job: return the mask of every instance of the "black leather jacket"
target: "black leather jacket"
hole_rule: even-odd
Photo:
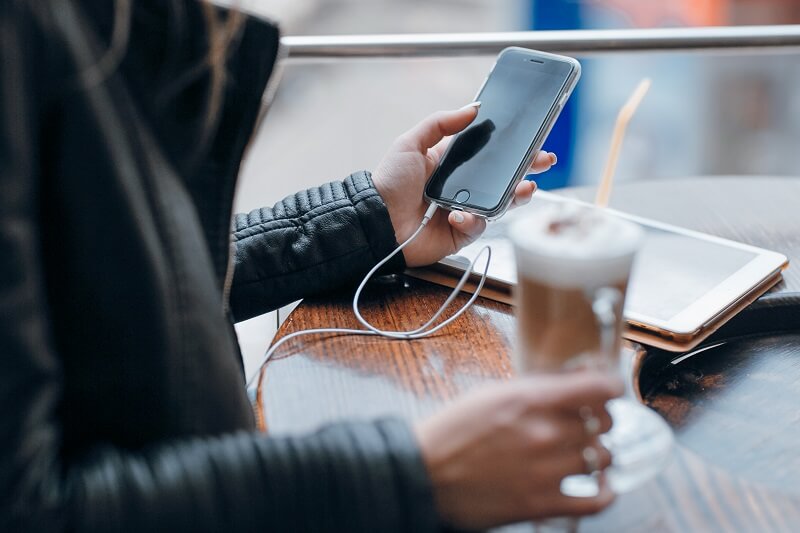
[[[235,180],[277,52],[278,32],[271,24],[249,17],[231,48],[221,113],[210,134],[205,120],[210,78],[202,62],[207,53],[205,23],[200,7],[190,0],[135,0],[128,43],[118,64],[108,51],[116,2],[105,0],[3,0],[0,4],[0,460],[0,531],[430,531],[438,528],[430,487],[413,435],[403,422],[342,423],[302,437],[270,437],[254,432],[231,316],[241,320],[358,276],[397,244],[385,207],[366,172],[295,195],[272,207],[236,217],[231,239],[231,207]]]

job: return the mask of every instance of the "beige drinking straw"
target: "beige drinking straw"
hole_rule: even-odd
[[[639,84],[629,99],[619,112],[613,133],[611,145],[607,161],[599,188],[595,200],[595,204],[599,207],[606,207],[608,203],[613,182],[613,178],[616,168],[619,155],[627,126],[631,119],[650,87],[652,81],[648,78],[644,78]]]

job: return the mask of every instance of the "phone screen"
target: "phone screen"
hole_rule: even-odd
[[[455,138],[426,186],[426,192],[429,198],[449,201],[487,211],[497,209],[517,172],[525,161],[529,148],[545,124],[551,109],[555,106],[574,67],[568,62],[534,56],[524,51],[512,50],[504,53],[497,62],[478,98],[482,102],[477,116],[472,124]]]

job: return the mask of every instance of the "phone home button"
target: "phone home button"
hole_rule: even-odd
[[[453,198],[454,202],[459,203],[464,203],[468,201],[470,197],[470,193],[467,189],[462,189],[457,192]]]

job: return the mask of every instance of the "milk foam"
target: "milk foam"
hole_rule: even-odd
[[[537,205],[535,201],[515,218],[509,229],[509,235],[514,246],[519,275],[552,286],[578,288],[593,288],[626,280],[629,275],[634,254],[641,244],[644,233],[642,229],[632,222],[621,219],[598,208],[566,202],[544,203]]]

